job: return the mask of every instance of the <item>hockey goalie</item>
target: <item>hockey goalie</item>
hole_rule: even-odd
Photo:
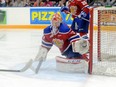
[[[56,69],[60,71],[69,72],[88,72],[88,61],[87,54],[89,50],[89,44],[88,40],[87,35],[80,36],[80,35],[76,33],[67,26],[68,25],[62,22],[62,17],[59,15],[61,14],[55,13],[52,18],[51,23],[49,26],[44,29],[44,34],[42,38],[42,43],[39,50],[38,57],[36,57],[35,61],[41,61],[41,60],[45,61],[47,56],[47,54],[53,45],[57,46],[58,47],[60,51],[62,56],[56,56]]]

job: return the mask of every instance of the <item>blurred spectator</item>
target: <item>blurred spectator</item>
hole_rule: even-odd
[[[41,0],[36,0],[36,3],[35,1],[33,6],[36,7],[43,7],[44,6],[44,2]]]
[[[0,0],[0,7],[6,7],[6,1],[4,0]]]
[[[62,0],[60,1],[59,2],[58,7],[66,6],[66,0]]]
[[[12,7],[13,5],[12,0],[6,0],[6,7]]]
[[[24,7],[32,7],[33,6],[31,2],[29,1],[31,0],[24,0]]]
[[[47,0],[44,2],[44,6],[49,7],[53,6],[53,5],[52,1]]]
[[[33,7],[31,6],[38,7],[46,7],[44,6],[49,7],[56,7],[59,6],[57,7],[66,6],[68,5],[68,0],[23,0],[25,1],[19,0],[0,0],[0,7]],[[116,0],[86,0],[90,6],[107,6],[105,5],[110,6],[116,6]],[[15,1],[14,3],[12,2]]]
[[[67,8],[69,4],[69,1],[67,1],[66,4]]]
[[[24,2],[20,0],[16,0],[13,4],[13,7],[24,7]]]
[[[32,5],[35,4],[33,3],[37,1],[35,0],[29,0]]]
[[[53,7],[57,7],[58,6],[58,2],[54,1],[52,1]]]

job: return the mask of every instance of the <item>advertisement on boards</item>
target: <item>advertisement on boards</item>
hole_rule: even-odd
[[[6,11],[0,10],[0,24],[6,24]]]
[[[103,15],[100,15],[101,21],[101,25],[103,25],[108,26],[108,25],[112,26],[116,26],[116,10],[102,10],[98,11],[101,12],[99,13]]]
[[[30,24],[41,24],[42,25],[46,24],[50,24],[51,19],[55,12],[56,13],[57,12],[62,16],[63,22],[68,23],[66,24],[71,24],[72,20],[72,18],[70,14],[66,14],[62,12],[60,12],[60,7],[39,7],[37,8],[30,8]]]

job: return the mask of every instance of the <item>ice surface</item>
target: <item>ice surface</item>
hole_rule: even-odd
[[[46,60],[42,65],[38,74],[36,74],[32,71],[30,69],[25,72],[20,73],[4,72],[0,72],[0,87],[116,87],[116,77],[101,76],[85,74],[73,73],[68,73],[60,72],[56,71],[55,56],[61,55],[58,49],[54,46],[53,47],[48,54],[48,56]],[[32,58],[33,60],[36,55],[38,51],[39,45],[41,44],[42,30],[21,30],[15,29],[17,30],[5,30],[5,36],[1,39],[0,40],[0,68],[11,69],[18,69],[22,68],[27,61]],[[34,63],[34,65],[35,67],[37,63]]]

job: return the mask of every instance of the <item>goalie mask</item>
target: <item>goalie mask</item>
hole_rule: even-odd
[[[51,24],[54,28],[58,28],[59,27],[61,22],[62,22],[62,17],[59,15],[61,14],[55,13],[52,18],[51,20]]]
[[[52,35],[55,35],[57,32],[60,25],[62,21],[62,16],[61,18],[60,14],[56,13],[52,16],[51,22],[52,30],[51,34],[52,32]]]

